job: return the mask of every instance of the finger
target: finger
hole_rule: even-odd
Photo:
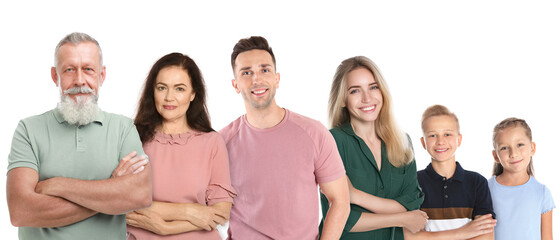
[[[124,165],[120,168],[120,171],[118,176],[121,176],[131,174],[137,170],[137,168],[147,163],[146,157],[143,155],[138,155],[126,161]],[[142,163],[145,159],[146,163]],[[137,167],[134,166],[138,163]]]
[[[130,169],[134,174],[139,172],[143,170],[145,166],[148,162],[148,159],[145,159],[145,156],[144,159],[133,164],[130,168]]]
[[[216,224],[221,224],[221,225],[225,224],[228,220],[221,216],[217,215],[216,216],[214,219],[214,222],[216,222]]]

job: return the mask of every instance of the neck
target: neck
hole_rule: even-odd
[[[371,142],[380,140],[376,133],[374,122],[373,123],[367,122],[362,122],[351,119],[350,123],[356,135],[364,139],[371,141]]]
[[[501,185],[510,186],[517,186],[525,184],[529,179],[530,177],[527,172],[519,172],[515,173],[503,172],[502,174],[496,177],[497,182],[501,184]]]
[[[166,134],[176,134],[185,133],[189,131],[190,129],[186,121],[186,119],[179,119],[181,120],[167,121],[164,120],[162,124],[157,130]]]
[[[246,116],[247,120],[251,126],[261,129],[270,128],[277,125],[282,121],[285,116],[285,110],[274,103],[273,101],[268,107],[261,109],[257,109],[250,107],[246,107],[247,111]]]
[[[446,179],[452,178],[455,172],[456,168],[456,162],[453,158],[452,160],[440,162],[441,161],[432,161],[432,166],[435,171],[436,172],[441,176],[448,178]]]

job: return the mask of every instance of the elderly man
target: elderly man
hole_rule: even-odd
[[[97,106],[98,91],[105,78],[105,68],[102,64],[102,54],[98,42],[86,34],[73,32],[61,40],[55,51],[55,65],[51,70],[52,81],[60,88],[61,100],[56,108],[40,115],[30,117],[20,121],[14,134],[9,159],[7,179],[7,198],[12,224],[19,227],[19,239],[126,239],[125,213],[132,210],[149,206],[151,202],[151,171],[137,132],[131,119],[102,111]]]

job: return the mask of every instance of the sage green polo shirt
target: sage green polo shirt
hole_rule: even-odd
[[[330,130],[335,140],[348,177],[355,188],[378,197],[392,199],[398,202],[408,210],[414,210],[418,209],[423,201],[424,197],[417,180],[416,165],[415,160],[409,164],[401,167],[395,167],[389,162],[384,141],[382,141],[381,152],[381,162],[382,166],[380,170],[377,165],[373,155],[366,143],[358,136],[354,132],[349,122],[339,127],[334,128]],[[402,240],[404,239],[401,227],[386,228],[365,232],[350,232],[361,216],[361,213],[370,211],[357,205],[351,204],[351,211],[340,239],[393,239]],[[321,198],[321,202],[324,216],[326,214],[329,206],[327,198],[322,193]]]
[[[71,125],[67,123],[56,108],[40,115],[30,117],[20,121],[13,136],[11,151],[8,158],[8,171],[15,168],[22,167],[32,168],[38,172],[40,181],[57,176],[71,178],[87,180],[100,180],[109,178],[121,159],[133,150],[145,156],[140,139],[132,120],[123,116],[104,112],[100,110],[94,122],[81,126]],[[125,215],[108,215],[99,213],[87,219],[67,226],[55,228],[45,228],[19,227],[19,239],[126,239]]]

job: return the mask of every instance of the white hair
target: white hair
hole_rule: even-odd
[[[60,47],[61,47],[66,44],[69,43],[76,45],[80,43],[86,42],[90,42],[95,43],[98,48],[100,60],[100,67],[102,67],[103,63],[102,51],[100,46],[98,42],[92,37],[87,34],[78,32],[73,32],[64,37],[57,45],[55,49],[54,58],[54,66],[57,67],[58,63],[58,54]]]
[[[62,114],[63,118],[70,124],[75,125],[86,125],[94,121],[96,117],[99,110],[97,103],[98,95],[90,88],[86,86],[76,87],[68,89],[61,93],[61,100],[57,106],[58,111]],[[90,93],[90,96],[75,96],[75,101],[67,94],[76,94],[78,93]]]

